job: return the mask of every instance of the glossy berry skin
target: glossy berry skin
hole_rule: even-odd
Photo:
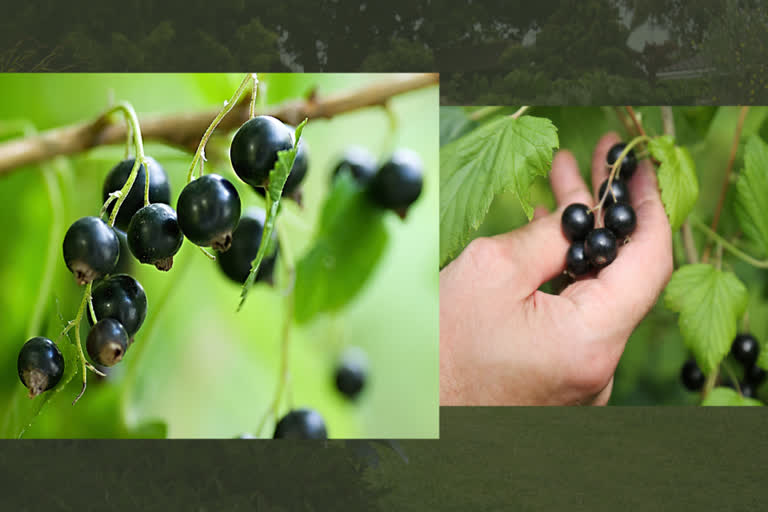
[[[766,377],[766,371],[760,367],[755,364],[750,366],[745,369],[744,374],[744,381],[756,387],[758,387],[765,381]]]
[[[349,172],[357,183],[364,185],[372,178],[376,171],[376,159],[367,149],[356,146],[348,147],[342,159],[335,168],[332,174],[332,180],[335,180],[338,175],[345,169]]]
[[[20,350],[17,363],[18,374],[22,382],[29,390],[29,396],[33,397],[56,386],[63,375],[65,364],[63,356],[54,342],[50,339],[42,337],[34,337],[27,341]]]
[[[245,182],[254,187],[262,187],[267,184],[269,173],[274,167],[277,160],[277,152],[293,148],[293,136],[290,128],[274,117],[268,116],[257,116],[245,122],[237,131],[230,146],[230,158],[234,171]]]
[[[399,211],[407,209],[411,204],[417,200],[421,193],[423,185],[423,163],[417,153],[407,149],[398,149],[392,155],[378,170],[368,183],[368,194],[374,203],[384,208]]]
[[[605,228],[599,228],[590,232],[585,239],[585,253],[591,267],[595,269],[600,269],[610,264],[616,257],[618,249],[616,237],[611,231]]]
[[[112,273],[115,269],[119,258],[120,248],[119,240],[114,230],[105,222],[97,217],[83,217],[74,222],[67,231],[63,243],[63,254],[66,265],[73,273],[78,284],[83,285],[106,274]]]
[[[609,190],[603,206],[609,206],[616,202],[630,203],[630,199],[629,190],[625,182],[621,180],[613,180],[611,187],[612,194]],[[608,180],[605,180],[600,186],[597,199],[600,200],[606,192]]]
[[[700,369],[694,359],[690,359],[683,364],[681,371],[681,380],[686,389],[690,391],[700,391],[703,387],[706,380],[706,377]]]
[[[591,269],[585,250],[585,246],[584,241],[575,241],[569,248],[566,254],[566,270],[569,275],[575,278],[588,274]]]
[[[349,399],[356,399],[365,386],[368,370],[368,362],[365,354],[360,348],[350,348],[345,351],[336,369],[335,376],[335,381],[336,387],[340,393]]]
[[[142,263],[155,265],[159,270],[166,271],[172,267],[173,257],[181,247],[183,240],[183,236],[178,224],[176,213],[170,206],[160,203],[153,203],[139,210],[132,219],[127,233],[129,247],[134,256]]]
[[[227,252],[218,255],[217,260],[219,267],[228,278],[239,284],[243,284],[249,275],[251,264],[257,255],[263,233],[265,218],[265,210],[253,208],[242,216],[233,234],[231,246]],[[262,261],[257,276],[256,280],[271,282],[278,252],[278,245],[272,254],[267,254]]]
[[[617,238],[623,238],[629,236],[635,229],[637,221],[634,209],[627,203],[620,202],[612,204],[606,209],[604,219],[605,227],[612,231]]]
[[[299,200],[300,194],[298,193],[299,187],[305,178],[308,171],[309,159],[309,152],[308,145],[303,137],[299,143],[293,166],[285,182],[282,193],[282,197],[289,197]],[[264,187],[252,187],[256,192],[263,197],[266,195]],[[295,128],[289,125],[292,132],[295,140]]]
[[[224,178],[216,174],[207,174],[189,183],[182,191],[178,199],[177,206],[178,224],[184,236],[196,245],[204,247],[213,247],[216,251],[224,252],[228,250],[230,246],[233,232],[239,220],[241,212],[241,204],[239,195],[234,185]]]
[[[755,387],[751,384],[744,382],[740,383],[740,390],[742,397],[755,398],[757,394]]]
[[[103,318],[96,323],[91,329],[86,340],[86,345],[87,351],[91,359],[98,365],[109,367],[114,365],[122,359],[128,346],[128,335],[122,325],[116,320],[112,318]]]
[[[98,321],[109,317],[116,320],[124,327],[129,338],[134,336],[145,320],[147,309],[147,300],[145,292],[140,283],[131,276],[124,274],[116,274],[97,283],[92,290],[92,302],[95,315]],[[88,322],[93,325],[91,315],[87,313]]]
[[[134,183],[120,208],[115,221],[115,225],[122,230],[126,230],[134,214],[144,206],[144,194],[146,183],[146,171],[143,163],[140,167]],[[170,204],[171,194],[170,186],[166,172],[158,162],[150,157],[146,157],[149,162],[150,172],[149,203],[159,203]],[[130,175],[135,162],[135,158],[129,158],[118,163],[108,174],[102,188],[103,201],[106,201],[110,193],[121,190]],[[116,202],[112,202],[107,211],[110,216]]]
[[[130,273],[133,267],[133,259],[128,245],[126,232],[115,228],[114,230],[118,238],[120,246],[119,257],[118,262],[114,271],[116,273]]]
[[[617,176],[623,180],[629,180],[634,173],[637,167],[637,159],[633,148],[631,149],[624,158],[621,164]],[[612,146],[609,150],[606,157],[606,161],[609,166],[612,166],[626,147],[626,143],[621,142]]]
[[[757,360],[759,353],[759,342],[750,334],[738,334],[732,344],[731,353],[735,359],[741,363],[745,367],[753,366]]]
[[[327,439],[327,432],[324,420],[320,414],[314,410],[303,408],[302,409],[292,410],[279,421],[276,427],[273,438],[278,439],[313,439],[322,440]]]
[[[573,242],[576,241],[584,240],[587,235],[594,227],[594,213],[590,211],[589,206],[579,203],[574,203],[567,206],[563,212],[561,219],[561,223],[563,231],[567,239]]]

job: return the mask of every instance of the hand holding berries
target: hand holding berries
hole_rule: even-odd
[[[623,180],[629,180],[636,170],[638,162],[635,154],[634,149],[630,149],[620,164],[617,176]],[[613,166],[616,161],[628,145],[622,141],[612,146],[608,151],[606,158],[606,162],[608,166]]]

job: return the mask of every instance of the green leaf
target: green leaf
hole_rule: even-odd
[[[321,312],[338,310],[350,302],[362,289],[384,253],[389,238],[384,223],[385,211],[373,205],[369,202],[363,189],[359,187],[349,173],[341,173],[335,181],[332,189],[324,204],[314,243],[297,264],[295,290],[295,318],[298,323],[305,323]]]
[[[463,107],[453,107],[448,106],[440,108],[439,122],[440,126],[440,145],[443,146],[467,133],[476,127],[477,123],[469,119],[465,112]]]
[[[768,146],[757,136],[753,136],[747,141],[744,157],[744,168],[736,184],[736,194],[735,212],[741,228],[749,239],[756,243],[763,254],[768,254],[768,198],[768,173],[766,169],[768,165]]]
[[[661,162],[658,171],[658,178],[661,191],[661,197],[673,231],[678,230],[693,208],[698,196],[698,182],[692,157],[687,149],[674,144],[674,139],[668,135],[654,138],[649,142],[649,151],[654,158]]]
[[[729,352],[731,344],[737,332],[737,325],[746,308],[748,296],[746,287],[733,273],[720,271],[707,264],[684,265],[674,272],[666,289],[665,303],[668,308],[680,313],[679,326],[686,345],[693,353],[701,369],[707,374],[712,372]]]
[[[762,406],[763,404],[758,400],[752,398],[744,397],[734,390],[729,388],[722,387],[718,387],[711,390],[705,399],[701,403],[702,406]]]
[[[529,219],[533,216],[529,190],[536,176],[547,176],[551,167],[553,150],[559,147],[557,130],[549,119],[527,116],[516,119],[506,116],[488,123],[441,148],[440,155],[440,266],[444,265],[461,251],[484,218],[494,197],[501,192],[511,188],[517,197]]]

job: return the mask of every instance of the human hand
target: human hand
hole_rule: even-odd
[[[579,174],[576,161],[570,152],[561,149],[554,157],[550,179],[558,207],[552,214],[541,207],[537,208],[533,221],[520,229],[494,237],[476,239],[440,273],[440,361],[442,405],[531,405],[606,404],[610,396],[616,366],[632,331],[652,307],[671,276],[673,268],[670,226],[660,198],[656,177],[648,160],[642,160],[629,183],[631,202],[637,216],[637,225],[629,243],[621,247],[615,260],[596,275],[575,281],[558,296],[537,291],[542,284],[563,272],[569,243],[561,231],[561,213],[571,203],[583,203],[592,206],[596,203]],[[620,139],[611,132],[598,141],[592,160],[592,180],[595,197],[599,186],[609,175],[605,159],[608,149]]]

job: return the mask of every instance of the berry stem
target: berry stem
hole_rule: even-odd
[[[88,364],[83,352],[80,331],[80,327],[86,305],[90,300],[91,296],[92,282],[89,282],[86,286],[84,294],[76,316],[74,322],[71,326],[75,332],[76,347],[78,351],[82,375],[82,388],[80,392],[74,400],[72,404],[74,406],[83,395],[87,386],[87,366]]]
[[[517,111],[510,115],[511,118],[516,119],[517,119],[523,115],[530,107],[531,106],[521,106]]]
[[[255,111],[256,113],[256,100],[258,91],[259,81],[255,72],[251,76],[253,80],[253,85],[251,94],[250,109],[250,118],[254,118],[256,116]]]
[[[613,196],[615,201],[615,195],[613,195],[612,184],[614,180],[619,173],[623,160],[629,152],[637,145],[643,142],[648,142],[652,139],[646,135],[641,135],[631,140],[616,159],[612,166],[607,180],[606,189],[603,195],[599,200],[598,204],[589,211],[596,212],[596,216],[598,219],[602,218],[600,214],[605,201],[609,193]]]
[[[468,115],[468,118],[473,121],[478,121],[504,108],[501,104],[500,106],[488,106],[482,107]]]
[[[733,255],[745,262],[757,268],[768,268],[768,259],[764,260],[757,259],[742,251],[722,237],[701,221],[693,217],[689,217],[690,220],[693,226],[699,229],[711,239],[722,245],[722,247]]]
[[[214,118],[204,133],[200,141],[189,168],[187,176],[187,183],[192,181],[194,174],[195,166],[203,157],[205,147],[212,134],[222,120],[235,106],[237,102],[252,80],[257,81],[256,74],[252,73],[245,76],[240,85],[231,98],[225,104],[223,108]],[[251,101],[251,109],[254,110],[253,103],[255,100],[255,94]]]

